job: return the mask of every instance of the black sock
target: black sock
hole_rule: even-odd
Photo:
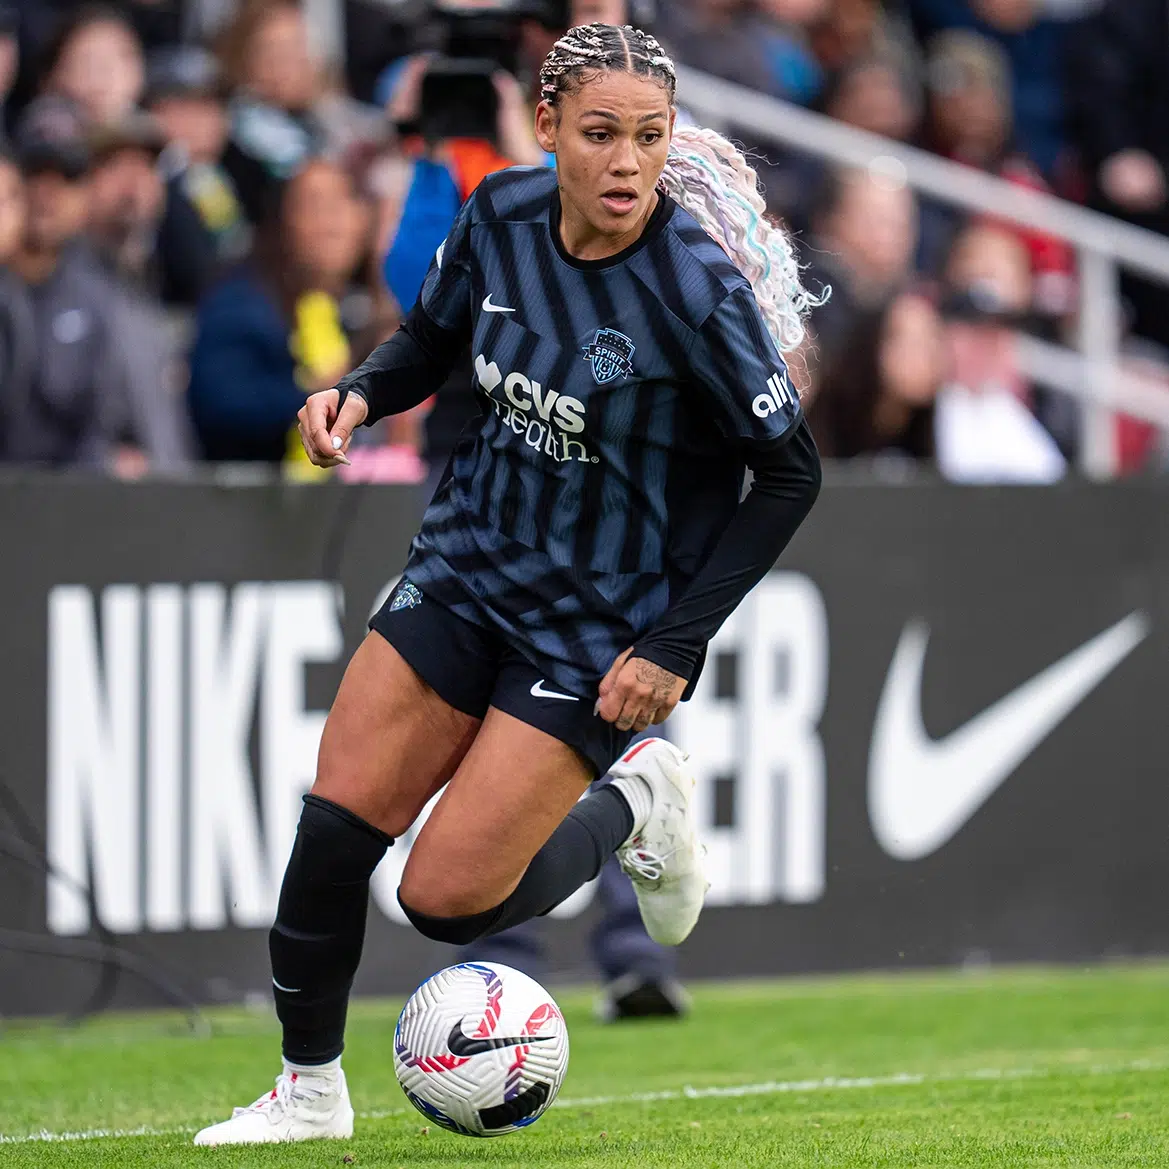
[[[283,1026],[283,1056],[290,1062],[307,1065],[327,1063],[341,1054],[350,989],[363,949],[370,877],[393,840],[345,808],[317,796],[307,795],[281,890],[276,918],[269,940],[277,1014]]]
[[[605,785],[578,803],[534,857],[516,889],[498,906],[479,914],[454,918],[437,918],[416,912],[398,898],[406,915],[421,933],[436,940],[463,946],[480,937],[495,934],[550,911],[588,881],[596,877],[607,860],[632,832],[635,819],[623,795],[611,785]]]

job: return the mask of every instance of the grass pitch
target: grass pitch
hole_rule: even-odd
[[[345,1063],[359,1120],[353,1141],[243,1149],[194,1149],[189,1134],[257,1096],[279,1069],[274,1019],[239,1011],[215,1012],[211,1038],[192,1038],[173,1016],[106,1018],[75,1028],[9,1025],[0,1036],[0,1166],[145,1166],[441,1167],[766,1167],[1169,1166],[1169,965],[1128,968],[858,977],[698,987],[693,1017],[686,1022],[603,1026],[592,1021],[587,995],[558,995],[570,1026],[573,1058],[560,1102],[532,1128],[513,1136],[476,1142],[431,1128],[406,1104],[393,1076],[390,1050],[398,1002],[362,1003],[353,1008]],[[35,1133],[72,1138],[28,1140]]]

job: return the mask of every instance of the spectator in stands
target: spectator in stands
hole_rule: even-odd
[[[628,0],[571,0],[569,20],[570,27],[596,23],[623,25],[632,23],[638,18],[636,13],[631,13]]]
[[[148,113],[132,110],[117,123],[104,127],[94,135],[94,163],[90,183],[90,209],[89,234],[103,260],[125,282],[145,293],[157,294],[162,284],[156,247],[167,195],[157,163],[166,143],[162,128]]]
[[[1068,88],[1075,101],[1080,139],[1091,180],[1091,200],[1099,209],[1161,234],[1169,233],[1169,6],[1156,0],[1108,0],[1102,11],[1079,30],[1073,55],[1074,84]],[[1136,332],[1169,346],[1169,288],[1125,277],[1123,288],[1133,305]]]
[[[167,189],[166,208],[160,228],[158,246],[164,278],[163,297],[169,302],[194,306],[219,272],[245,256],[250,246],[252,234],[232,179],[222,163],[228,132],[227,111],[220,95],[218,65],[213,55],[192,45],[153,52],[148,59],[146,106],[160,123],[168,143],[161,162]]]
[[[944,379],[945,365],[942,322],[931,300],[920,293],[907,292],[896,295],[882,307],[862,313],[826,372],[809,412],[809,420],[823,456],[844,459],[887,455],[915,461],[931,461],[934,454],[934,402]]]
[[[813,22],[810,30],[811,44],[819,64],[828,74],[834,74],[853,61],[869,55],[883,47],[886,23],[878,0],[833,0],[819,19]]]
[[[1064,93],[1064,59],[1067,25],[1048,16],[1042,0],[909,0],[908,6],[918,35],[924,43],[939,31],[952,28],[971,29],[998,42],[1010,61],[1017,147],[1049,181],[1057,178],[1065,159],[1067,110]]]
[[[35,368],[37,342],[32,308],[26,288],[11,267],[24,235],[26,209],[23,179],[16,161],[11,155],[0,151],[0,455],[6,449],[14,415],[25,409]]]
[[[238,268],[211,291],[200,305],[191,368],[190,403],[204,454],[209,460],[279,463],[301,446],[295,434],[296,416],[307,394],[332,386],[357,360],[342,321],[342,299],[367,243],[369,218],[347,174],[335,165],[320,159],[311,161],[282,187],[272,216],[261,224],[253,259]]]
[[[241,198],[248,217],[254,225],[263,216],[279,183],[294,175],[308,158],[321,152],[325,144],[324,130],[312,111],[320,90],[319,64],[310,52],[304,16],[297,0],[243,0],[236,17],[220,38],[219,53],[224,79],[233,96],[229,107],[230,131],[224,164]]]
[[[219,51],[225,82],[233,96],[229,106],[229,142],[223,161],[250,220],[255,225],[264,214],[274,188],[297,172],[310,157],[325,155],[338,160],[387,132],[381,111],[361,106],[326,88],[322,66],[311,50],[305,16],[298,0],[241,0],[237,16],[220,38]]]
[[[1062,477],[1067,464],[1056,442],[1031,411],[1031,391],[1017,363],[1015,332],[1027,319],[1032,298],[1030,257],[1015,232],[990,223],[970,225],[958,236],[946,270],[947,292],[944,304],[950,379],[937,398],[935,434],[938,466],[947,479],[972,483],[1051,483]]]
[[[833,0],[762,0],[759,6],[775,25],[766,35],[767,54],[786,100],[809,106],[819,98],[825,84],[825,72],[813,49],[809,34],[811,26],[825,18],[833,9]]]
[[[860,57],[844,66],[836,75],[825,97],[824,110],[833,118],[866,131],[897,140],[908,140],[915,134],[921,115],[921,87],[912,71],[911,62],[901,59],[892,50]]]
[[[957,29],[937,34],[929,44],[927,64],[928,112],[925,140],[939,154],[1033,190],[1045,191],[1049,189],[1038,169],[1014,147],[1009,61],[999,44],[973,31]],[[1063,241],[1039,232],[1016,228],[1032,259],[1034,309],[1044,317],[1062,317],[1073,309],[1075,292],[1074,253]],[[922,207],[922,238],[918,262],[924,271],[939,275],[965,216],[951,205],[925,200]]]
[[[675,3],[659,6],[661,34],[685,64],[777,97],[788,97],[808,84],[818,89],[819,70],[809,50],[804,52],[802,63],[792,55],[799,45],[791,34],[792,25],[780,26],[775,19],[777,12],[807,13],[808,20],[820,14],[824,5],[805,0],[780,0],[759,6],[736,0],[693,0],[688,4]],[[792,78],[800,79],[793,87]]]
[[[8,136],[10,117],[8,99],[17,80],[20,62],[19,36],[19,10],[11,5],[0,3],[0,142]]]
[[[900,176],[871,169],[841,169],[830,173],[817,200],[812,236],[803,258],[810,268],[806,284],[813,291],[824,285],[833,288],[829,301],[813,313],[812,322],[825,361],[830,362],[859,311],[877,308],[910,278],[917,237],[917,206],[913,195]]]
[[[1116,469],[1119,475],[1130,475],[1148,471],[1164,471],[1169,468],[1165,460],[1169,432],[1128,415],[1119,414],[1114,417],[1114,442]],[[1165,401],[1169,402],[1169,350],[1159,344],[1135,337],[1129,337],[1122,347],[1121,368],[1124,374],[1141,379],[1146,386],[1160,391]]]
[[[118,282],[98,264],[83,237],[90,211],[92,160],[83,113],[64,98],[46,97],[31,104],[18,127],[17,143],[27,186],[28,214],[24,237],[12,265],[29,289],[37,337],[37,366],[26,407],[15,414],[3,456],[13,461],[64,465],[77,464],[133,475],[146,468],[173,470],[183,466],[188,456],[188,435],[164,339],[137,310]]]
[[[42,92],[69,98],[79,106],[95,126],[117,125],[135,106],[142,95],[145,74],[142,48],[133,26],[118,9],[101,5],[79,7],[61,27],[48,49],[41,88]]]

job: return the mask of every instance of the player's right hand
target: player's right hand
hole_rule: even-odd
[[[298,413],[299,434],[307,456],[314,465],[325,468],[350,464],[346,454],[354,429],[363,423],[368,413],[368,405],[362,397],[352,393],[348,394],[343,407],[338,412],[339,390],[332,388],[311,395]]]

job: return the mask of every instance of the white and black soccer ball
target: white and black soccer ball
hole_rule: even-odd
[[[396,1075],[409,1100],[433,1123],[465,1136],[486,1137],[507,1134],[532,1124],[554,1101],[567,1070],[570,1044],[562,1014],[550,994],[532,978],[500,963],[474,962],[448,967],[419,985],[403,1008],[395,1031],[394,1059]]]

